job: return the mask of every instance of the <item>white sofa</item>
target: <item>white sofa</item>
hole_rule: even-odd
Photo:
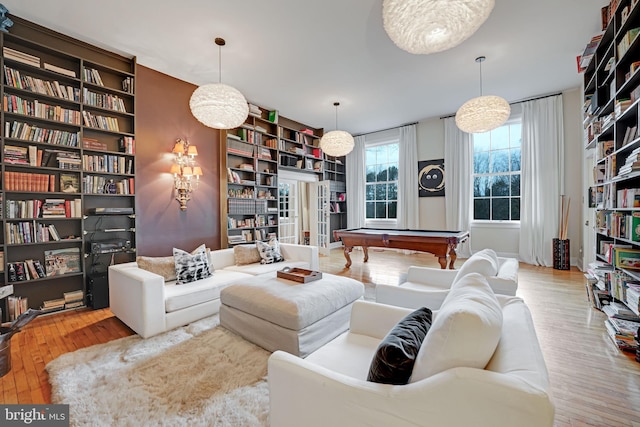
[[[499,257],[490,249],[483,249],[466,260],[458,270],[446,270],[435,268],[413,266],[409,267],[405,281],[397,286],[380,284],[376,286],[376,301],[381,303],[415,309],[425,305],[422,301],[426,301],[441,303],[454,282],[469,273],[476,272],[483,274],[490,286],[496,294],[515,296],[517,292],[519,263],[516,258]]]
[[[215,270],[211,277],[186,284],[176,285],[175,281],[165,283],[164,276],[139,268],[136,262],[125,263],[110,266],[108,271],[110,306],[112,313],[143,338],[149,337],[217,313],[220,306],[220,291],[240,279],[274,272],[285,267],[294,267],[319,270],[318,247],[280,243],[280,249],[285,261],[271,264],[258,264],[236,265],[233,248],[210,251],[210,260]]]
[[[498,345],[485,368],[455,367],[405,385],[382,384],[366,381],[370,364],[380,342],[399,320],[413,310],[365,301],[355,301],[352,310],[349,330],[303,359],[281,351],[271,354],[268,363],[268,379],[270,394],[270,418],[272,427],[323,426],[405,426],[544,427],[553,425],[554,407],[550,397],[548,375],[529,310],[521,298],[497,295],[498,303],[502,309],[503,319]]]

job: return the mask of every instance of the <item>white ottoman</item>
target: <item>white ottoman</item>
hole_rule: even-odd
[[[364,285],[360,282],[350,278],[323,273],[322,279],[303,284],[293,281],[277,278],[275,273],[243,279],[221,291],[220,324],[250,341],[270,351],[283,350],[295,355],[304,357],[342,333],[348,329],[351,307],[354,301],[363,297]]]

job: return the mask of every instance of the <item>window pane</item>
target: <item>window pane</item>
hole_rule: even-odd
[[[371,184],[367,184],[366,187],[366,200],[375,200],[375,185]]]
[[[496,151],[491,151],[491,173],[500,173],[509,171],[509,150],[500,150]]]
[[[383,145],[381,146],[375,147],[374,149],[376,153],[376,163],[381,164],[379,163],[384,163],[388,162],[387,147]]]
[[[378,219],[382,219],[386,218],[386,202],[376,202],[376,208],[375,206],[376,212],[376,216],[374,216]]]
[[[366,152],[365,161],[367,166],[368,165],[374,165],[376,162],[376,152],[374,148],[367,148],[365,152]]]
[[[511,220],[518,221],[520,220],[520,199],[519,197],[517,198],[512,198],[511,201]]]
[[[510,211],[509,198],[492,198],[492,220],[509,220],[510,216]]]
[[[501,196],[509,196],[510,179],[509,175],[498,175],[493,177],[491,186],[492,194],[491,192],[492,197]]]
[[[393,163],[389,166],[388,173],[388,180],[391,181],[397,181],[398,179],[398,165],[397,163]]]
[[[376,184],[375,186],[375,190],[376,196],[375,200],[386,200],[387,194],[387,184]]]
[[[489,186],[490,178],[486,176],[475,176],[474,179],[474,197],[486,197],[490,196],[490,188]]]
[[[475,153],[483,151],[489,151],[490,147],[490,132],[484,132],[486,133],[473,134],[472,138],[473,142],[474,152]]]
[[[511,195],[514,196],[520,196],[520,174],[513,174],[511,177]]]
[[[389,206],[388,213],[388,218],[391,219],[397,219],[397,202],[389,202],[388,205]]]
[[[486,152],[478,152],[474,153],[474,174],[480,174],[489,173],[489,158],[490,156],[488,151]]]
[[[509,148],[509,130],[508,126],[502,126],[496,129],[495,129],[490,132],[491,136],[491,148],[492,150]]]
[[[366,182],[375,182],[376,178],[376,170],[375,166],[367,166],[366,169]]]
[[[516,123],[518,124],[514,124],[510,125],[510,146],[513,147],[520,147],[521,145],[522,133],[522,128],[520,123]]]
[[[377,182],[386,182],[388,179],[388,174],[387,165],[378,165]]]
[[[520,171],[521,169],[521,149],[519,148],[513,148],[510,150],[511,164],[511,171]]]
[[[375,218],[375,203],[373,202],[367,202],[366,205],[366,218],[371,218],[371,219]]]
[[[397,183],[393,182],[395,183],[389,183],[388,186],[388,200],[397,200]]]
[[[490,220],[490,199],[486,198],[484,199],[474,199],[474,219],[479,220]]]
[[[399,144],[389,144],[388,146],[387,144],[388,150],[388,161],[392,163],[398,163],[399,161]]]

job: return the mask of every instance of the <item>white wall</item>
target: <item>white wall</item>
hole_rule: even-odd
[[[565,150],[565,195],[571,197],[571,203],[568,235],[571,242],[571,263],[575,265],[579,254],[582,238],[582,162],[583,158],[582,139],[582,123],[581,116],[582,106],[580,92],[577,88],[563,92],[564,122]],[[471,227],[471,246],[472,252],[488,247],[505,256],[517,256],[520,236],[519,227],[510,224],[476,224]],[[417,126],[418,160],[426,160],[444,158],[444,128],[443,121],[438,118],[431,118],[420,121]],[[444,197],[432,197],[428,198],[420,198],[419,204],[420,212],[420,229],[437,229],[444,230],[446,226]],[[445,163],[445,192],[447,166]]]

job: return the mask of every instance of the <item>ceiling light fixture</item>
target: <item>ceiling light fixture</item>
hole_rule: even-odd
[[[486,21],[494,6],[496,0],[383,0],[383,25],[391,40],[400,48],[412,54],[428,54],[443,51],[457,46],[477,31],[480,26]]]
[[[230,86],[221,83],[221,47],[226,44],[225,40],[221,38],[216,38],[215,41],[219,48],[219,82],[201,86],[196,89],[191,96],[189,103],[190,108],[193,115],[196,119],[206,126],[217,129],[230,129],[240,126],[246,119],[248,115],[248,104],[244,96],[236,89]]]
[[[460,107],[455,116],[455,121],[458,128],[467,133],[481,133],[489,131],[498,127],[505,123],[509,118],[511,111],[509,103],[504,99],[498,96],[482,96],[482,71],[481,64],[486,59],[483,55],[474,60],[480,64],[480,96],[469,100]]]
[[[344,156],[353,150],[354,144],[354,139],[352,135],[345,131],[337,130],[338,126],[338,115],[337,111],[340,104],[339,102],[333,102],[336,110],[336,130],[328,132],[322,136],[319,144],[322,151],[328,155],[336,157]]]

